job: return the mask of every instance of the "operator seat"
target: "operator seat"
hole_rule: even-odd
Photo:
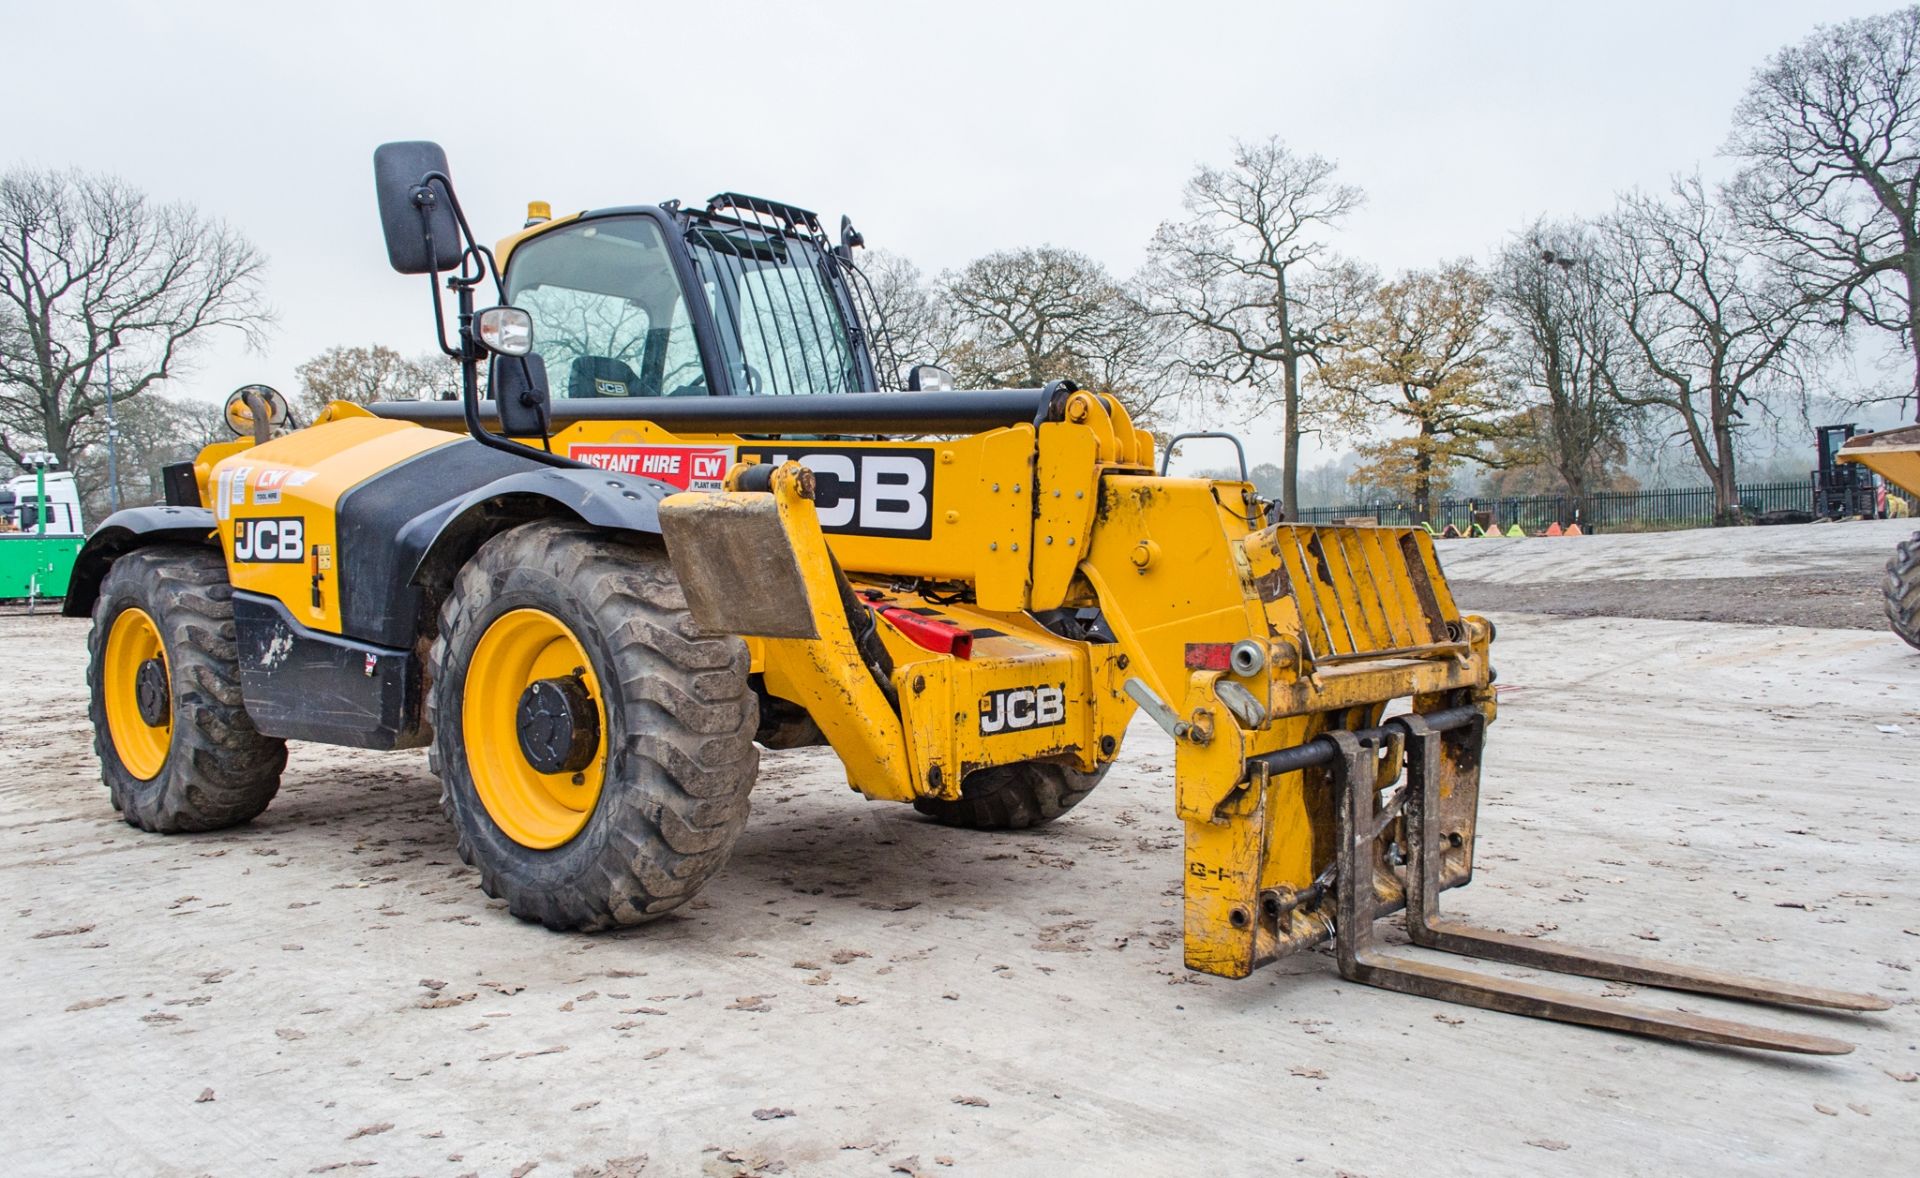
[[[627,363],[610,357],[583,355],[574,359],[570,365],[567,392],[568,398],[625,397],[656,395],[644,388],[639,378]]]

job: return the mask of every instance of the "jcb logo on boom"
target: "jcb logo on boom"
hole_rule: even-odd
[[[241,518],[235,521],[233,559],[237,562],[293,563],[304,560],[304,522],[301,517],[282,518]]]
[[[792,459],[811,469],[816,479],[814,502],[822,530],[836,534],[925,539],[932,535],[933,462],[931,448],[879,447],[740,446],[739,458],[777,464]]]
[[[1065,720],[1065,698],[1064,685],[1043,685],[994,691],[983,697],[980,704],[980,731],[983,735],[1026,730],[1063,724]]]

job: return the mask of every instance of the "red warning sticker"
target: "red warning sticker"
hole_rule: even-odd
[[[569,456],[600,469],[652,478],[684,490],[701,491],[720,491],[733,460],[732,447],[664,444],[581,444],[569,446]]]

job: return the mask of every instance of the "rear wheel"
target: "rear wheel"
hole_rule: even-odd
[[[962,782],[962,796],[956,800],[917,798],[913,804],[918,811],[945,825],[980,830],[1012,830],[1032,828],[1058,818],[1087,797],[1111,768],[1110,764],[1090,773],[1052,762],[1028,761],[978,770]]]
[[[1920,648],[1920,532],[1900,544],[1888,562],[1883,587],[1887,616],[1894,632],[1913,647]]]
[[[657,548],[617,540],[584,525],[540,520],[503,533],[485,544],[460,574],[443,609],[429,661],[434,758],[463,859],[480,869],[482,887],[520,917],[559,929],[598,929],[648,920],[684,903],[724,864],[745,822],[759,755],[753,745],[758,713],[748,682],[746,648],[738,638],[705,636],[693,625],[667,555]]]
[[[134,551],[114,561],[95,603],[89,646],[90,713],[104,780],[113,803],[130,825],[156,832],[208,831],[241,824],[260,814],[275,796],[286,760],[286,742],[259,734],[244,708],[240,688],[231,589],[222,555],[203,547],[161,546]]]

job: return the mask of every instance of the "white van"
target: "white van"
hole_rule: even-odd
[[[0,534],[37,534],[43,513],[46,521],[45,536],[84,536],[79,494],[73,473],[62,471],[45,474],[45,503],[41,500],[36,476],[31,474],[12,477],[0,490]]]

